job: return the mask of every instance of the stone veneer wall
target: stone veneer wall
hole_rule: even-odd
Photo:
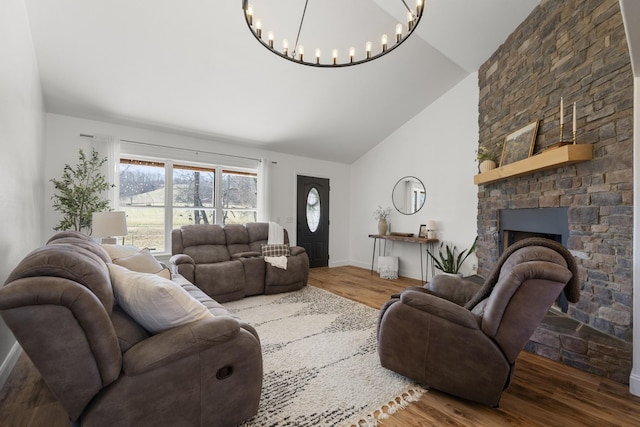
[[[478,186],[478,274],[486,277],[498,256],[497,239],[499,209],[568,207],[569,237],[567,246],[577,257],[582,290],[580,303],[570,305],[568,316],[577,326],[568,327],[566,322],[547,321],[536,333],[527,349],[557,360],[626,383],[631,367],[632,311],[632,153],[633,78],[623,24],[617,0],[542,0],[540,4],[479,70],[479,144],[499,157],[504,136],[539,118],[540,122],[534,153],[559,141],[559,98],[564,97],[565,139],[571,138],[571,105],[577,103],[577,143],[593,145],[594,160]]]

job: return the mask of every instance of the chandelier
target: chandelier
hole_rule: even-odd
[[[406,24],[400,23],[395,24],[395,36],[390,44],[386,33],[380,36],[379,45],[375,46],[371,41],[367,41],[363,47],[362,54],[358,55],[355,47],[350,47],[347,52],[340,53],[337,49],[333,49],[330,56],[322,56],[320,48],[316,47],[312,56],[306,55],[304,47],[301,43],[301,36],[309,0],[306,0],[299,24],[295,41],[290,48],[288,40],[283,38],[279,48],[274,45],[274,31],[268,31],[265,38],[263,33],[261,21],[254,16],[253,6],[249,4],[247,0],[243,0],[242,5],[246,22],[251,32],[258,41],[271,52],[280,57],[299,64],[317,67],[343,67],[361,64],[379,58],[395,49],[405,41],[415,30],[422,17],[424,7],[423,0],[416,0],[415,10],[411,9],[404,0],[400,0],[406,9]]]

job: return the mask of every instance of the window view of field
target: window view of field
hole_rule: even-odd
[[[168,249],[165,239],[170,238],[170,230],[187,224],[242,224],[257,220],[257,174],[226,170],[216,170],[212,168],[176,164],[172,166],[157,162],[121,159],[120,168],[120,209],[126,212],[127,218],[128,235],[124,239],[124,243],[147,248],[153,251],[162,251]],[[216,172],[220,175],[220,184],[219,195],[216,191]],[[167,167],[171,170],[168,174],[164,172]],[[222,207],[219,211],[216,206]]]

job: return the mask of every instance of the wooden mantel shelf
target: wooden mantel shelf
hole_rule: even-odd
[[[530,157],[474,176],[474,184],[480,185],[499,181],[531,173],[564,166],[579,162],[592,160],[592,144],[570,144],[548,150]]]

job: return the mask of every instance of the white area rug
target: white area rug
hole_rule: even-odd
[[[262,344],[264,371],[263,390],[258,414],[244,426],[376,426],[376,422],[419,398],[426,391],[410,380],[381,367],[376,350],[376,325],[379,311],[308,285],[303,290],[284,294],[249,297],[242,300],[224,304],[229,311],[256,328]]]

